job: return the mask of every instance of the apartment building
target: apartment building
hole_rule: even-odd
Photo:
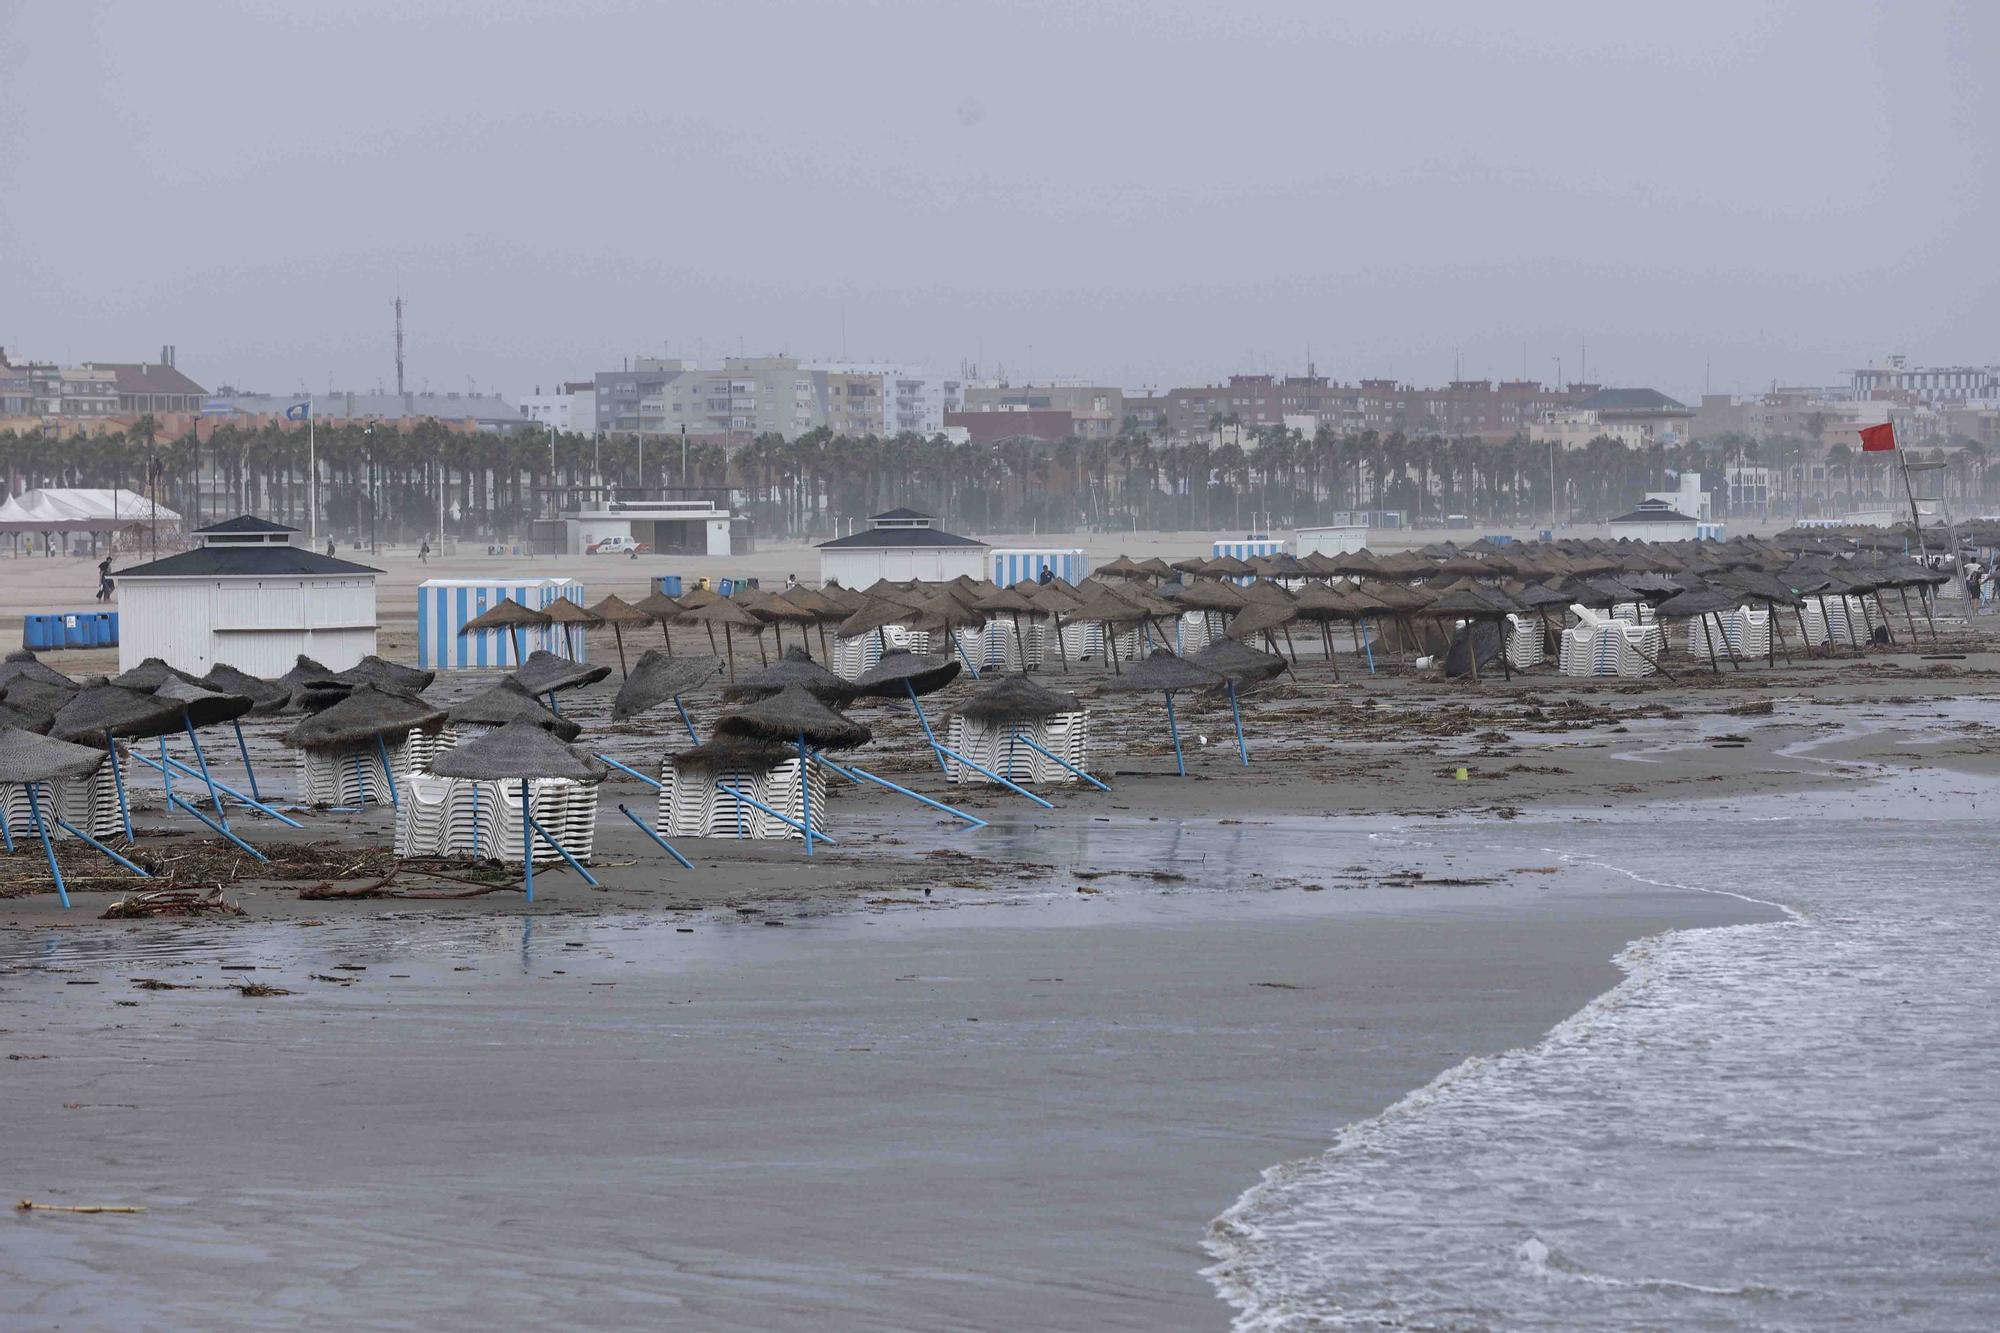
[[[1042,385],[987,382],[964,386],[962,411],[967,414],[1001,412],[1069,412],[1076,437],[1087,439],[1110,439],[1118,434],[1124,418],[1124,395],[1122,389],[1112,386],[1061,382]]]

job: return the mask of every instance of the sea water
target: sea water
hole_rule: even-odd
[[[1211,1280],[1238,1309],[1238,1329],[1397,1328],[1455,1330],[1993,1330],[2000,1326],[2000,783],[1932,770],[1852,794],[1652,808],[1639,817],[1587,824],[1554,821],[1422,833],[1446,848],[1456,839],[1547,853],[1653,882],[1736,892],[1787,908],[1781,922],[1672,933],[1632,944],[1620,958],[1629,979],[1530,1048],[1468,1061],[1374,1119],[1349,1127],[1325,1154],[1275,1167],[1210,1229]]]

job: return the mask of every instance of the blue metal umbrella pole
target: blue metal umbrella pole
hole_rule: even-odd
[[[178,809],[195,818],[215,833],[231,842],[261,862],[268,862],[269,858],[231,831],[219,825],[201,810],[179,796],[169,793],[166,798],[169,809]]]
[[[521,826],[524,863],[524,892],[526,902],[533,903],[533,870],[530,813],[529,815],[530,795],[528,781],[524,778],[521,783],[522,822]]]
[[[830,771],[855,782],[869,782],[905,796],[966,822],[970,828],[986,827],[989,822],[889,781],[857,766],[843,766],[830,760],[823,754],[815,753],[813,760]]]
[[[392,807],[399,810],[400,804],[396,777],[386,748],[386,744],[381,734],[377,733],[374,739],[380,762],[390,792]]]
[[[5,852],[10,855],[14,853],[16,849],[11,835],[11,830],[7,816],[4,802],[0,802],[0,842],[4,842]]]
[[[715,788],[738,801],[748,805],[777,819],[789,827],[805,832],[805,827],[798,820],[771,807],[737,788],[718,782]],[[822,831],[811,834],[816,841],[832,845],[838,845],[838,840]]]
[[[1053,803],[1007,778],[969,759],[957,752],[934,742],[935,749],[940,753],[1030,800],[1044,808],[1053,809]]]
[[[546,696],[551,712],[557,716],[561,716],[558,702],[556,692],[551,689]]]
[[[121,766],[117,755],[115,738],[107,736],[107,750],[114,777],[114,781],[119,808],[126,839],[128,843],[135,842]]]
[[[656,790],[660,789],[663,785],[661,781],[635,769],[607,755],[600,754],[595,757],[602,762],[642,781]]]
[[[797,745],[799,760],[799,779],[801,787],[801,826],[804,837],[805,851],[808,856],[812,855],[814,834],[811,827],[810,806],[810,770],[808,753],[804,736],[802,731],[798,736]]]
[[[207,787],[218,819],[225,828],[229,825],[220,794],[210,773],[203,751],[191,720],[184,715],[184,726],[198,761],[202,777]],[[163,758],[165,754],[163,738]]]
[[[906,678],[903,682],[908,696],[929,744],[933,747],[935,757],[939,760],[941,771],[949,778],[950,770],[943,757],[942,750],[927,719],[920,701],[910,680]]]
[[[1185,764],[1175,715],[1172,692],[1168,691],[1165,695],[1167,715],[1175,754],[1178,776],[1186,776]]]
[[[52,795],[52,810],[51,817],[56,826],[82,841],[121,866],[144,878],[151,878],[149,872],[143,869],[87,833],[77,828],[61,818],[54,816],[54,799]]]
[[[599,887],[599,882],[574,856],[570,851],[548,833],[544,827],[530,816],[528,821],[535,834],[551,847],[562,859],[592,887]]]
[[[616,807],[619,811],[659,846],[666,851],[685,869],[691,870],[695,868],[692,862],[681,853],[652,827],[621,803]]]
[[[247,748],[247,744],[240,725],[240,720],[232,720],[239,751],[245,766],[252,799],[261,804],[262,799],[254,770]]]
[[[70,905],[70,899],[46,828],[41,817],[35,782],[26,783],[33,824],[43,846],[60,899],[61,905],[67,909]]]
[[[1369,636],[1369,627],[1367,621],[1365,617],[1361,621],[1363,646],[1370,674],[1376,674],[1376,667],[1372,652],[1372,642]]]
[[[217,779],[214,783],[215,788],[226,796],[253,810],[266,815],[295,829],[302,829],[304,824],[259,801],[246,796],[236,789]],[[169,768],[184,775],[197,778],[201,776],[198,770],[169,755],[167,762]],[[158,761],[135,751],[129,757],[158,771],[160,766]]]
[[[1017,733],[1015,739],[1056,763],[1076,776],[1104,791],[1108,792],[1112,789],[1104,782],[1044,747],[1027,735]]]
[[[1227,679],[1227,688],[1241,761],[1244,767],[1248,767],[1249,763],[1242,725],[1235,679],[1232,677]]]
[[[688,713],[679,696],[675,695],[674,700],[681,719],[692,744],[697,745],[701,744],[700,739],[692,723]]]

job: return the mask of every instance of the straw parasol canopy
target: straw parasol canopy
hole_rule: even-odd
[[[798,757],[792,745],[732,736],[718,736],[704,744],[671,754],[670,761],[675,769],[684,772],[724,775],[732,773],[764,773]]]
[[[833,708],[847,708],[862,691],[857,683],[843,679],[813,660],[803,647],[795,645],[776,663],[746,676],[725,688],[722,695],[726,701],[737,702],[761,699],[791,686],[803,688]]]
[[[32,677],[18,677],[0,688],[0,697],[12,708],[31,715],[44,715],[52,721],[57,711],[77,693],[81,687],[73,683],[56,684]]]
[[[405,736],[414,729],[436,730],[445,723],[447,714],[413,695],[364,684],[338,702],[302,720],[280,739],[290,747],[306,749],[343,748]]]
[[[1138,569],[1143,573],[1157,578],[1169,580],[1176,576],[1177,571],[1160,557],[1154,556],[1138,563]]]
[[[651,623],[652,615],[613,594],[608,594],[588,610],[597,617],[600,624],[609,624],[613,630],[620,667],[621,678],[629,675],[622,636],[623,628]]]
[[[1253,575],[1256,571],[1245,561],[1233,556],[1223,555],[1208,560],[1200,571],[1204,575],[1212,577],[1239,577]]]
[[[17,650],[6,654],[4,661],[0,661],[0,686],[21,679],[35,679],[46,683],[74,687],[74,683],[70,678],[40,662],[34,653],[26,650]]]
[[[0,701],[0,729],[11,728],[38,734],[45,734],[53,724],[53,713],[16,707]]]
[[[580,724],[557,715],[511,677],[505,678],[457,703],[447,711],[447,720],[454,725],[471,725],[485,727],[500,727],[515,722],[526,722],[551,733],[564,742],[573,741],[582,731]]]
[[[252,710],[254,701],[248,696],[216,691],[201,685],[170,679],[153,691],[155,697],[180,703],[189,722],[199,728],[237,720]]]
[[[45,736],[16,728],[0,729],[0,770],[11,783],[39,783],[87,776],[96,772],[106,759],[106,750]]]
[[[607,766],[557,739],[544,729],[527,720],[515,720],[444,752],[432,764],[432,771],[440,776],[480,780],[523,780],[541,778],[562,778],[588,782],[600,780],[608,771]]]
[[[1696,617],[1733,610],[1740,604],[1742,596],[1704,584],[1683,591],[1660,603],[1654,610],[1661,619]]]
[[[292,690],[275,682],[258,678],[227,664],[217,664],[198,682],[209,688],[225,693],[242,695],[252,699],[252,713],[266,713],[278,711],[290,702]]]
[[[513,599],[503,599],[485,612],[462,625],[457,633],[461,635],[492,630],[501,630],[503,639],[514,645],[518,662],[520,648],[518,631],[523,628],[541,628],[553,623],[548,613],[533,609]]]
[[[1179,607],[1192,611],[1234,612],[1245,604],[1245,599],[1235,585],[1215,580],[1199,580],[1179,588],[1169,600]]]
[[[533,695],[546,695],[554,692],[584,687],[606,679],[610,674],[610,666],[580,663],[543,650],[538,650],[529,656],[526,663],[508,676]]]
[[[551,600],[544,610],[550,623],[562,626],[564,641],[572,660],[578,655],[576,638],[579,628],[584,631],[603,623],[602,618],[565,595],[561,595]]]
[[[1239,639],[1255,634],[1268,633],[1287,625],[1300,615],[1296,605],[1257,601],[1243,606],[1230,621],[1226,632],[1229,639]]]
[[[1286,672],[1287,664],[1282,657],[1247,647],[1232,637],[1215,640],[1188,659],[1195,665],[1235,681],[1238,694]]]
[[[977,723],[1002,723],[1028,721],[1084,711],[1082,703],[1073,695],[1044,687],[1025,675],[1004,676],[984,685],[947,716],[958,716]]]
[[[733,601],[716,597],[698,605],[693,605],[693,596],[682,599],[683,611],[677,619],[681,624],[701,624],[708,627],[712,638],[713,626],[723,626],[729,676],[734,679],[733,652],[733,629],[739,627],[756,631],[761,623],[751,614]]]
[[[1128,578],[1145,575],[1146,571],[1138,564],[1125,555],[1121,554],[1092,572],[1094,577]]]
[[[1171,693],[1181,691],[1219,689],[1225,682],[1225,677],[1178,655],[1166,648],[1157,648],[1148,656],[1128,666],[1122,676],[1104,683],[1104,689],[1117,691]]]
[[[145,738],[182,730],[186,707],[179,701],[119,686],[106,684],[87,687],[77,692],[57,710],[49,733],[56,738],[88,745],[104,746],[114,737]]]
[[[356,685],[371,684],[406,693],[420,693],[434,682],[436,673],[430,670],[412,667],[390,661],[372,654],[362,658],[355,666],[335,675],[334,679]]]
[[[614,702],[612,716],[617,721],[626,720],[706,685],[722,675],[724,666],[722,659],[710,656],[673,657],[656,649],[643,654],[622,686]]]
[[[158,657],[148,657],[135,667],[111,678],[110,683],[127,688],[150,692],[169,681],[179,681],[183,683],[198,683],[197,678],[173,668]]]
[[[877,663],[863,672],[854,683],[860,697],[903,698],[913,694],[923,696],[943,688],[959,675],[962,663],[947,655],[919,655],[901,649],[883,654]]]
[[[894,626],[905,625],[914,612],[912,607],[902,602],[869,596],[861,606],[850,612],[835,628],[835,635],[840,638],[858,638]]]
[[[873,737],[870,729],[837,713],[800,686],[788,686],[778,692],[724,715],[716,724],[715,735],[778,742],[799,742],[818,749],[850,748],[864,744]]]
[[[307,680],[326,678],[334,674],[330,668],[304,654],[298,654],[294,666],[276,679],[275,683],[294,689],[301,687]]]
[[[911,629],[930,632],[953,632],[962,628],[977,628],[985,625],[987,617],[948,592],[941,592],[918,604],[906,622]]]

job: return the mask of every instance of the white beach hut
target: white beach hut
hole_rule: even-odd
[[[377,648],[376,583],[380,570],[294,545],[297,529],[245,515],[196,530],[197,548],[114,572],[120,617],[119,670],[129,670],[152,656],[197,677],[224,663],[255,676],[274,677],[288,670],[303,653],[337,672],[354,666]]]
[[[1352,553],[1367,547],[1369,529],[1363,513],[1349,516],[1336,516],[1337,520],[1343,518],[1351,518],[1359,521],[1337,521],[1326,524],[1296,528],[1294,538],[1294,554],[1303,557],[1311,554],[1336,555]]]
[[[963,575],[977,580],[986,576],[988,544],[947,532],[937,527],[934,517],[904,507],[871,516],[869,528],[819,544],[822,586],[833,581],[850,588],[865,588],[883,579],[902,583],[915,579],[940,583]]]

